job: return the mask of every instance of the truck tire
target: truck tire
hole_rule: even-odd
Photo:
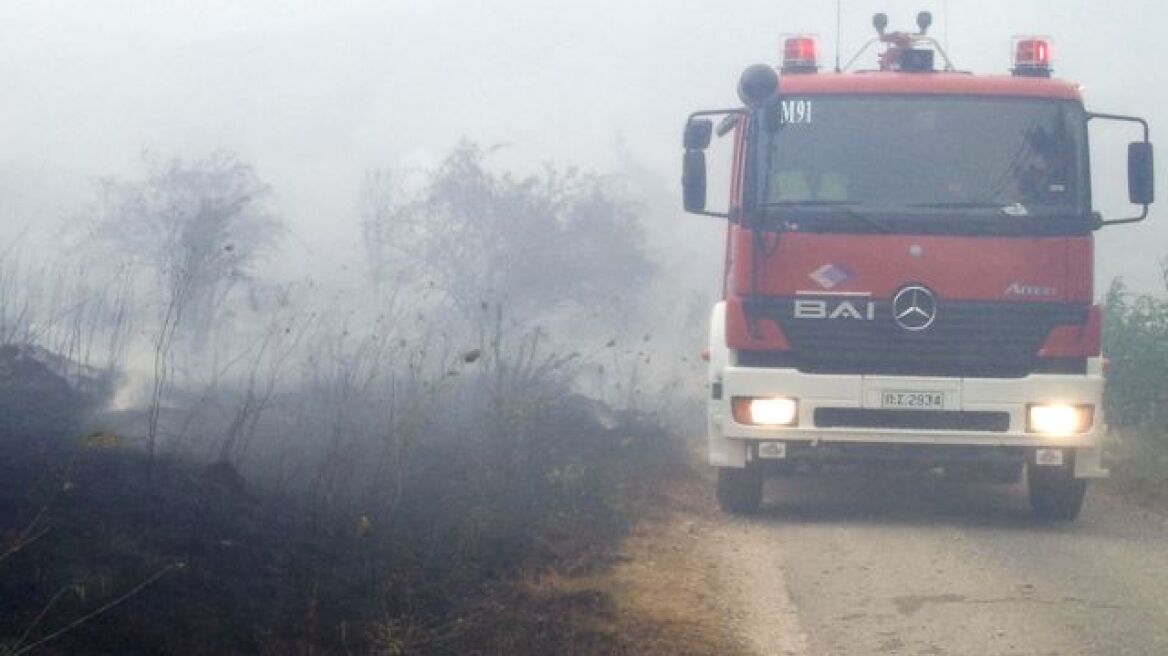
[[[1031,506],[1037,516],[1044,519],[1063,521],[1073,521],[1078,517],[1085,497],[1087,483],[1086,479],[1075,479],[1073,472],[1073,464],[1060,467],[1040,467],[1031,462],[1027,468],[1029,498]]]
[[[744,468],[718,468],[717,477],[717,496],[719,504],[723,511],[736,514],[752,514],[758,511],[761,504],[763,485],[762,471],[757,466],[748,466]]]

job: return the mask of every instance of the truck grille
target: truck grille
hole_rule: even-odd
[[[780,325],[791,346],[788,352],[741,352],[740,363],[745,366],[791,366],[807,373],[832,373],[1010,378],[1024,377],[1039,368],[1037,353],[1054,326],[1086,323],[1088,306],[1051,303],[939,302],[936,321],[926,330],[910,332],[895,325],[889,300],[876,300],[873,320],[849,318],[825,319],[794,319],[794,298],[749,300],[745,305],[749,316],[772,319]]]
[[[1010,415],[1005,412],[981,411],[939,411],[842,408],[817,408],[814,413],[815,426],[819,428],[859,428],[1005,432],[1009,430]]]

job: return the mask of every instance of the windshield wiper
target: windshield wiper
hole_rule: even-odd
[[[1004,204],[979,201],[955,201],[953,202],[943,202],[913,203],[906,205],[907,207],[918,208],[972,208],[995,209],[1001,209]]]
[[[763,208],[781,208],[800,209],[804,208],[829,209],[836,210],[836,214],[868,225],[875,228],[880,232],[889,233],[894,232],[889,226],[869,215],[850,208],[850,206],[861,205],[860,201],[836,200],[806,200],[802,201],[778,201],[761,204]]]
[[[1026,217],[1031,215],[1031,209],[1019,202],[1007,204],[978,201],[959,201],[953,202],[915,203],[907,206],[917,208],[974,209],[990,209],[995,210],[1000,214],[1013,217]]]
[[[803,200],[795,201],[774,201],[761,204],[764,207],[824,207],[849,206],[859,205],[861,201],[847,200]]]

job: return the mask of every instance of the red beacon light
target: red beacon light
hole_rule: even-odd
[[[817,44],[813,36],[796,36],[785,39],[783,49],[783,61],[781,69],[783,73],[815,73],[818,69],[816,56]]]
[[[1049,38],[1043,37],[1026,36],[1014,38],[1014,67],[1011,72],[1016,76],[1037,77],[1051,77],[1051,42]]]

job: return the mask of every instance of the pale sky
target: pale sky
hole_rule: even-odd
[[[172,1],[37,0],[0,5],[0,144],[0,239],[27,222],[43,225],[58,221],[87,197],[97,176],[140,174],[142,154],[196,158],[218,149],[235,151],[274,186],[277,208],[304,242],[340,248],[356,224],[358,195],[365,170],[433,162],[464,136],[486,143],[508,143],[499,165],[525,170],[545,160],[603,170],[614,167],[618,137],[635,157],[675,188],[680,159],[679,134],[687,111],[735,104],[734,88],[741,69],[754,62],[776,63],[782,34],[810,32],[819,35],[826,66],[834,55],[835,3],[823,0],[723,2],[603,0],[588,2],[425,0],[246,1],[194,0]],[[1011,36],[1036,33],[1053,36],[1056,75],[1085,85],[1089,109],[1142,115],[1153,123],[1153,139],[1168,149],[1168,92],[1162,82],[1168,7],[1152,0],[1108,3],[1042,0],[842,0],[844,60],[871,36],[870,14],[885,10],[894,29],[911,29],[916,11],[929,8],[936,16],[932,33],[943,40],[958,67],[981,73],[1007,70]],[[1161,202],[1148,223],[1099,232],[1100,280],[1119,274],[1149,282],[1168,247],[1168,185],[1159,184]],[[1113,197],[1126,189],[1120,169],[1126,134],[1094,144],[1102,157],[1096,171],[1098,199]],[[691,230],[698,245],[719,234],[719,222],[686,216],[679,209],[665,218]],[[1168,177],[1168,162],[1158,157],[1158,182]]]

